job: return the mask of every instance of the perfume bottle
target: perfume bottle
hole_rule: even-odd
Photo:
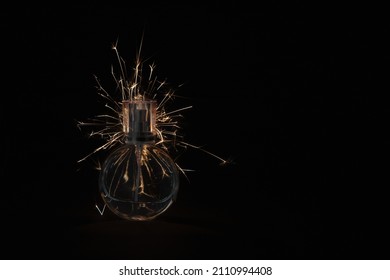
[[[102,197],[108,208],[119,217],[129,220],[144,221],[153,219],[167,210],[174,201],[177,195],[179,184],[179,173],[176,164],[166,151],[156,145],[156,101],[152,100],[124,100],[122,103],[122,122],[125,139],[124,144],[120,147],[114,150],[107,158],[103,164],[99,179],[99,189]]]

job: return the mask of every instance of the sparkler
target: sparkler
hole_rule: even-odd
[[[182,168],[168,155],[172,149],[185,148],[192,148],[200,150],[219,160],[221,164],[226,164],[228,161],[200,147],[183,141],[183,137],[179,134],[182,112],[192,108],[192,106],[181,107],[167,112],[166,105],[175,99],[175,90],[170,87],[165,80],[159,80],[155,74],[155,64],[146,65],[141,59],[142,39],[132,71],[128,72],[126,62],[119,54],[116,42],[112,47],[118,63],[119,73],[118,75],[111,66],[111,73],[114,79],[120,99],[116,99],[105,90],[96,76],[97,92],[106,102],[105,106],[108,110],[107,114],[98,115],[85,122],[78,122],[78,128],[89,127],[93,129],[88,136],[93,137],[97,136],[105,140],[103,144],[77,162],[81,162],[102,150],[113,150],[101,168],[99,182],[100,191],[105,204],[103,210],[97,209],[102,215],[106,205],[113,212],[123,218],[131,220],[150,220],[164,212],[175,199],[178,189],[178,171],[185,175],[188,170]]]

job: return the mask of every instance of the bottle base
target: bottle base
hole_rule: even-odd
[[[167,210],[173,202],[172,198],[163,202],[133,202],[110,199],[102,195],[102,197],[105,202],[107,206],[113,213],[121,218],[132,221],[148,221],[152,220]]]

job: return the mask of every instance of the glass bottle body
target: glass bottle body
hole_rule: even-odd
[[[141,143],[143,144],[126,144],[113,151],[106,160],[103,165],[99,180],[99,187],[102,198],[111,211],[120,217],[129,220],[150,220],[163,213],[172,203],[175,199],[178,191],[179,181],[179,174],[175,163],[164,150],[152,144]]]

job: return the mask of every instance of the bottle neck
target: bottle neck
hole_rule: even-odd
[[[129,145],[144,145],[146,144],[151,145],[156,143],[156,140],[154,136],[151,138],[140,137],[130,136],[132,137],[126,136],[125,143]]]
[[[156,117],[156,101],[150,100],[125,100],[122,104],[122,117],[123,131],[126,136],[126,143],[129,144],[139,145],[146,144],[151,144],[155,143],[156,139],[156,131],[155,127]]]

